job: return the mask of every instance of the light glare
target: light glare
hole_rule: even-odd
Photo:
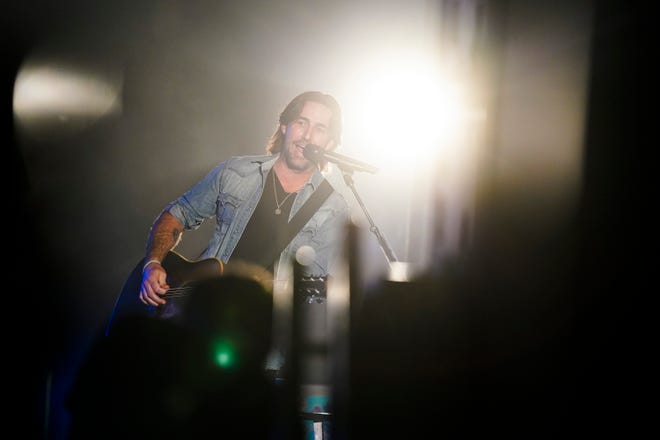
[[[356,88],[355,101],[352,105],[355,109],[355,114],[350,116],[355,123],[360,147],[357,157],[377,158],[375,166],[385,169],[392,169],[406,175],[417,173],[424,165],[433,163],[442,150],[454,142],[466,116],[465,91],[461,84],[446,77],[431,62],[405,62],[401,67],[389,66],[380,66],[372,72],[362,84]]]
[[[44,66],[36,68],[27,68],[20,72],[15,84],[14,105],[14,111],[18,117],[42,116],[50,114],[59,114],[93,116],[97,116],[118,111],[120,107],[117,87],[102,80],[64,69]]]

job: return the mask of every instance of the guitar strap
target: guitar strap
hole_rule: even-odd
[[[267,261],[275,261],[277,257],[293,239],[296,235],[309,220],[334,190],[325,178],[323,181],[301,208],[298,211],[287,225],[286,230],[279,234],[279,240],[270,242],[274,245],[269,251],[272,258]]]

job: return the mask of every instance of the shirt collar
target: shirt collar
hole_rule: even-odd
[[[274,164],[279,156],[279,152],[271,157],[265,157],[265,159],[258,159],[253,162],[260,163],[260,165],[262,176],[266,176],[272,169]],[[316,167],[311,177],[305,185],[312,185],[312,190],[316,190],[319,185],[321,184],[324,179],[323,174]]]

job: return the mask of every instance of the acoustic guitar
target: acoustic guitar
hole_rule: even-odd
[[[167,273],[167,282],[170,287],[163,297],[167,302],[160,306],[145,305],[139,298],[139,292],[142,279],[144,259],[139,261],[129,275],[122,287],[107,324],[105,334],[108,335],[114,322],[125,317],[137,315],[163,319],[179,319],[187,299],[194,291],[196,284],[200,281],[222,275],[222,263],[217,258],[209,258],[197,260],[191,260],[174,251],[169,251],[161,264]],[[309,303],[314,302],[320,303],[325,301],[326,295],[327,277],[304,277],[295,281],[295,297]],[[266,269],[262,269],[257,272],[254,266],[237,263],[225,265],[224,275],[243,275],[259,273],[254,278],[263,283],[273,276]]]

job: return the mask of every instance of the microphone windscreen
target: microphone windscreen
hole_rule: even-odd
[[[307,144],[303,151],[303,155],[309,160],[315,163],[317,163],[322,160],[323,156],[323,152],[320,147],[313,144]]]

